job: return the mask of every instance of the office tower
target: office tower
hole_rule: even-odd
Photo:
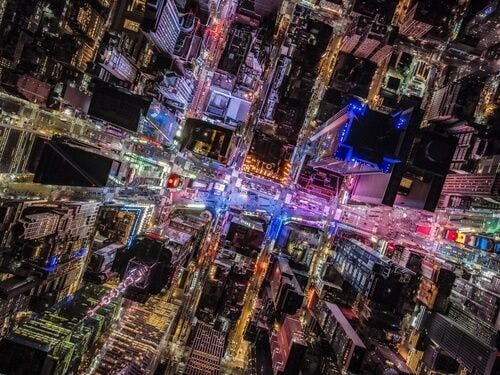
[[[164,0],[160,1],[146,1],[146,11],[144,19],[142,23],[142,29],[146,32],[148,37],[160,52],[167,55],[173,55],[180,32],[179,14],[174,1],[172,0]]]
[[[29,159],[25,155],[29,155],[36,140],[38,138],[36,134],[19,129],[1,126],[0,129],[0,137],[2,146],[0,149],[0,173],[23,173],[27,171],[29,167]]]
[[[93,118],[104,121],[120,128],[133,132],[138,131],[141,117],[146,115],[151,101],[141,96],[131,94],[125,90],[121,90],[103,82],[99,81],[94,84],[92,98],[88,113]],[[111,107],[108,106],[113,103]]]
[[[376,101],[380,109],[391,110],[409,107],[421,107],[423,98],[425,97],[428,87],[432,82],[436,74],[436,69],[425,59],[421,55],[404,50],[402,51],[395,49],[389,58],[385,60],[383,66],[385,69],[379,70],[373,86],[380,85],[380,88],[375,97],[369,99]],[[376,89],[373,89],[371,93],[375,93]]]
[[[487,0],[481,0],[473,3],[470,3],[463,21],[463,26],[460,31],[459,37],[459,41],[478,50],[488,48],[496,43],[495,30],[497,30],[499,26],[500,15],[497,1]]]
[[[192,101],[194,90],[194,83],[192,77],[187,76],[183,76],[171,71],[163,73],[163,81],[157,88],[160,99],[165,100],[167,104],[181,110],[186,108]]]
[[[495,174],[484,173],[486,174],[470,174],[466,175],[454,174],[447,175],[443,189],[443,194],[473,196],[498,196],[499,189],[498,174],[494,173]]]
[[[442,312],[446,312],[448,299],[454,282],[456,277],[452,270],[446,268],[434,263],[424,261],[422,264],[422,276],[418,292],[417,293],[417,298],[428,307],[428,309]]]
[[[292,269],[297,268],[301,270],[305,269],[309,270],[315,250],[319,242],[318,233],[319,235],[319,229],[309,227],[305,225],[300,225],[296,223],[290,223],[282,227],[276,242],[276,246],[280,248],[290,259],[289,264],[291,264]]]
[[[369,88],[373,78],[376,68],[376,64],[365,58],[362,56],[369,55],[369,53],[358,53],[359,57],[349,53],[342,52],[338,57],[334,75],[332,75],[330,86],[335,89],[341,92],[346,93],[364,98],[368,97]],[[349,50],[346,46],[344,49]]]
[[[451,36],[454,14],[464,5],[457,1],[440,2],[437,4],[428,0],[416,0],[410,2],[405,15],[400,26],[400,33],[405,36],[416,39],[424,37],[430,39],[445,40]]]
[[[178,306],[167,302],[165,298],[154,296],[144,305],[140,306],[125,303],[123,308],[122,317],[117,326],[110,335],[105,349],[93,373],[101,375],[117,372],[125,374],[133,374],[154,371],[158,364],[161,352],[161,344],[170,338],[177,321],[178,313]]]
[[[491,373],[496,365],[496,348],[483,343],[481,338],[464,328],[444,315],[437,313],[431,318],[430,326],[428,330],[428,337],[436,343],[442,350],[431,346],[426,351],[424,362],[429,369],[438,369],[442,366],[445,371],[449,369],[459,369],[456,361],[465,368],[485,374]],[[454,345],[455,340],[450,337],[455,337],[463,343],[460,345]],[[436,355],[444,354],[445,360],[436,360]],[[451,365],[445,366],[442,365],[448,363]],[[446,361],[446,357],[451,358]]]
[[[146,9],[146,0],[126,0],[117,2],[114,7],[114,11],[111,16],[109,22],[110,25],[103,38],[100,44],[99,57],[96,63],[93,70],[96,76],[105,81],[116,83],[140,93],[143,78],[141,74],[143,70],[149,66],[153,57],[153,48],[140,28]]]
[[[278,10],[281,5],[282,0],[272,0],[268,1],[262,0],[246,0],[241,2],[239,5],[238,11],[244,14],[255,14],[261,17],[269,16],[269,15]]]
[[[365,104],[353,98],[346,106],[318,128],[310,137],[313,147],[311,159],[309,163],[312,167],[325,169],[340,174],[361,174],[375,172],[390,173],[395,165],[409,157],[408,147],[414,139],[416,130],[420,123],[419,110],[410,109],[395,111],[389,114],[371,109]]]
[[[357,311],[362,326],[361,333],[370,337],[378,337],[380,341],[387,340],[391,332],[397,332],[407,308],[404,301],[411,301],[411,290],[405,286],[410,284],[415,276],[414,272],[400,266],[364,244],[354,239],[340,239],[336,245],[332,261],[335,268],[340,274],[344,282],[341,287],[341,291],[347,298],[352,300],[352,289],[356,295],[352,308]]]
[[[201,21],[199,17],[189,13],[185,13],[181,16],[180,25],[181,30],[175,47],[174,54],[177,57],[187,62],[191,61],[199,55],[202,43],[202,39],[198,32]]]
[[[240,317],[244,308],[245,295],[249,293],[251,286],[250,282],[256,266],[256,260],[263,244],[264,234],[261,223],[233,215],[222,229],[222,243],[209,270],[209,275],[207,283],[203,289],[196,316],[206,322],[215,322],[216,326],[234,326]]]
[[[145,303],[151,295],[160,293],[162,289],[168,286],[169,279],[171,278],[173,269],[175,269],[175,259],[173,253],[164,249],[164,240],[154,238],[150,236],[137,236],[130,244],[129,248],[117,253],[114,261],[113,268],[120,275],[120,279],[124,280],[134,269],[138,269],[142,267],[146,268],[145,274],[137,285],[130,285],[125,292],[125,296],[129,299]]]
[[[106,22],[111,11],[112,2],[107,0],[91,3],[76,1],[52,2],[46,5],[38,1],[31,1],[18,4],[14,1],[7,2],[2,13],[3,33],[2,38],[6,43],[3,54],[9,70],[15,74],[36,76],[38,80],[52,84],[69,79],[81,82],[84,75],[95,59],[100,41],[106,29]],[[35,101],[44,102],[47,98],[49,93],[47,90],[46,97],[41,96]],[[9,79],[16,80],[12,75]]]
[[[323,334],[330,345],[331,345],[337,361],[337,365],[340,370],[348,371],[352,373],[359,373],[364,356],[366,352],[366,346],[351,325],[342,312],[340,308],[336,305],[327,301],[319,300],[312,308],[312,313],[316,322],[320,327]]]
[[[243,171],[261,177],[283,183],[286,181],[290,173],[290,159],[291,149],[287,144],[280,140],[268,135],[263,132],[256,132],[253,137],[251,145],[243,164]]]
[[[344,38],[342,42],[342,51],[346,53],[351,53],[358,58],[369,59],[378,64],[388,56],[392,51],[392,46],[395,34],[387,29],[393,16],[397,3],[396,1],[389,1],[384,3],[363,1],[358,1],[354,2],[353,13],[356,19],[351,25],[351,29]],[[351,94],[356,94],[352,91]]]
[[[85,280],[91,283],[99,284],[103,284],[113,276],[112,266],[117,253],[125,246],[118,243],[114,243],[103,247],[91,253],[89,262],[85,270],[84,279]]]
[[[275,264],[270,275],[270,282],[269,280],[271,294],[273,298],[274,307],[277,312],[291,315],[295,314],[302,304],[304,297],[303,292],[295,276],[290,267],[287,259],[283,257],[277,257]]]
[[[411,147],[411,153],[405,155],[400,162],[395,164],[390,174],[372,175],[362,175],[358,177],[353,193],[353,199],[367,202],[380,203],[391,205],[397,205],[434,211],[438,204],[445,179],[449,169],[458,140],[450,134],[442,131],[436,126],[419,130],[414,136]]]
[[[441,117],[452,117],[460,120],[473,121],[475,117],[477,108],[487,79],[487,75],[479,73],[475,73],[450,83],[434,92],[428,111],[427,116],[430,120]]]
[[[225,345],[225,334],[214,329],[201,322],[196,324],[193,341],[191,345],[191,352],[183,375],[206,375],[218,373],[220,369],[221,360],[224,353]]]
[[[271,333],[270,342],[272,357],[273,375],[283,374],[299,374],[301,362],[307,346],[301,326],[300,321],[291,315],[286,315],[286,316],[281,326],[278,331]]]
[[[74,296],[63,301],[51,308],[35,319],[31,319],[17,328],[0,342],[2,362],[0,366],[2,372],[7,373],[31,374],[48,375],[64,374],[79,367],[89,360],[88,355],[95,344],[99,347],[99,340],[112,326],[117,320],[122,302],[119,298],[100,308],[94,316],[90,318],[86,316],[87,311],[94,307],[99,298],[109,289],[99,286],[88,286],[77,292]]]
[[[150,221],[153,214],[154,207],[149,204],[141,204],[138,202],[135,204],[128,204],[124,202],[116,202],[113,204],[104,204],[99,209],[96,222],[96,231],[93,245],[96,250],[108,244],[117,243],[125,245],[130,243],[135,236],[142,234],[150,228]]]
[[[20,295],[28,295],[29,310],[42,311],[76,291],[80,286],[97,211],[98,204],[87,202],[57,202],[31,201],[17,203],[15,213],[8,224],[9,232],[4,234],[2,264],[5,270],[0,283],[1,294],[6,303],[15,304],[19,302]],[[5,326],[5,331],[10,328]]]

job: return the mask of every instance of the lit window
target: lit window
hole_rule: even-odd
[[[132,12],[144,12],[146,4],[146,1],[144,0],[134,0],[130,2],[127,8],[127,11]]]
[[[128,19],[125,19],[123,27],[131,31],[137,32],[139,29],[139,23],[132,21]]]

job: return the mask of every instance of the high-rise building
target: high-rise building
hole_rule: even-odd
[[[447,176],[443,186],[442,194],[447,195],[483,196],[497,197],[500,193],[500,176],[496,173],[484,173],[482,174],[450,174]]]
[[[150,1],[148,0],[146,4],[146,13],[145,18],[142,24],[142,28],[146,32],[148,37],[155,46],[163,53],[170,56],[174,53],[176,45],[180,32],[179,14],[174,1],[170,0]]]
[[[500,9],[497,1],[493,0],[480,0],[469,3],[467,12],[463,20],[463,26],[460,31],[459,40],[465,44],[473,46],[479,51],[490,47],[498,42],[496,33],[500,26]]]
[[[42,311],[79,289],[82,278],[97,212],[98,203],[88,202],[62,202],[26,201],[10,206],[10,210],[6,211],[12,221],[3,224],[8,228],[3,237],[3,245],[2,264],[7,272],[2,273],[2,281],[0,281],[0,297],[12,306],[19,303],[19,295],[28,294],[29,310]],[[7,331],[11,326],[4,321],[3,328]],[[5,208],[9,209],[9,204]]]
[[[400,26],[400,34],[415,39],[425,37],[430,39],[445,40],[451,36],[454,18],[454,14],[459,11],[462,4],[458,1],[453,0],[436,3],[431,0],[414,0],[409,3],[408,9],[404,17]]]
[[[472,332],[442,314],[437,313],[432,316],[428,330],[428,336],[438,347],[437,351],[452,358],[451,367],[458,369],[459,365],[471,371],[475,371],[480,374],[490,374],[498,370],[498,365],[497,352],[496,348],[483,343],[481,338]],[[437,356],[428,354],[424,360],[425,366],[431,370],[439,370],[439,367],[448,362],[444,360],[438,361],[433,360]],[[453,366],[453,361],[459,362]]]
[[[427,111],[427,118],[431,120],[442,117],[447,118],[451,117],[459,120],[474,121],[480,99],[487,80],[487,75],[477,73],[469,75],[440,88],[434,92]]]
[[[366,351],[366,346],[356,332],[337,305],[320,299],[312,308],[312,313],[316,321],[320,327],[323,334],[335,353],[338,368],[342,371],[348,371],[351,373],[358,373],[361,369],[362,362]]]
[[[353,13],[355,20],[351,25],[351,29],[343,39],[341,49],[344,53],[352,53],[355,57],[363,59],[369,59],[378,64],[388,56],[391,52],[395,34],[388,29],[397,3],[396,1],[378,2],[361,1],[359,0],[354,2]]]
[[[448,299],[456,276],[454,275],[453,271],[436,263],[424,261],[421,266],[422,272],[422,277],[416,297],[422,303],[430,310],[442,312],[446,311]]]
[[[403,206],[434,211],[437,206],[446,176],[449,170],[458,141],[453,135],[440,128],[438,122],[429,127],[417,130],[412,134],[406,136],[407,146],[402,147],[403,154],[397,163],[392,166],[392,172],[387,172],[383,174],[363,175],[358,176],[357,180],[352,193],[352,198],[359,201]]]
[[[260,17],[264,17],[268,16],[279,9],[283,0],[245,0],[240,2],[239,7],[237,11],[243,14],[256,15]]]
[[[299,374],[301,363],[307,348],[307,343],[304,336],[300,321],[292,315],[286,315],[286,316],[281,326],[277,331],[272,333],[270,340],[271,351],[273,371],[273,375],[282,375],[286,374],[295,375]]]
[[[179,306],[167,302],[165,297],[152,297],[146,304],[139,306],[132,304],[125,304],[122,311],[122,316],[117,326],[110,335],[105,349],[94,373],[100,375],[115,373],[130,375],[154,372],[158,364],[162,348],[162,343],[169,339],[177,322]]]
[[[346,106],[314,131],[310,139],[314,148],[309,164],[315,168],[319,167],[340,174],[360,174],[378,172],[390,173],[395,165],[409,156],[409,148],[397,146],[404,144],[408,145],[415,137],[415,131],[421,122],[418,110],[408,109],[404,111],[394,111],[392,115],[371,109],[365,104],[357,100],[351,100]]]
[[[276,311],[279,312],[293,315],[301,307],[304,297],[303,292],[291,268],[290,267],[287,259],[283,257],[277,257],[273,270],[270,276],[270,289]]]
[[[181,144],[182,149],[186,148],[196,155],[210,158],[224,165],[228,163],[235,146],[232,141],[234,134],[234,127],[224,124],[212,124],[211,122],[194,119],[187,119],[183,130]]]
[[[141,93],[144,78],[142,75],[142,70],[147,68],[151,62],[153,57],[153,48],[140,28],[146,9],[146,0],[126,0],[117,2],[109,21],[109,27],[100,44],[99,53],[99,58],[94,65],[93,71],[96,76],[105,81],[116,83]]]
[[[89,2],[84,2],[73,0],[65,2],[52,2],[48,4],[38,1],[31,1],[21,4],[14,1],[8,1],[2,14],[3,32],[1,38],[5,48],[3,53],[4,65],[10,71],[22,74],[35,75],[42,81],[47,81],[52,84],[68,79],[81,82],[84,74],[93,62],[96,56],[100,41],[106,29],[106,23],[110,13],[112,2],[108,0]]]
[[[200,24],[200,19],[192,14],[190,13],[184,13],[180,22],[181,29],[174,52],[175,56],[185,61],[190,62],[198,56],[201,47],[202,39],[198,32]]]
[[[370,300],[378,304],[390,307],[394,307],[398,306],[398,300],[403,297],[403,285],[409,283],[414,273],[411,271],[398,265],[374,250],[354,239],[341,239],[337,244],[335,248],[335,254],[332,260],[335,267],[341,275],[342,279],[346,281],[361,294]],[[353,266],[357,263],[357,267]]]
[[[37,135],[31,132],[21,130],[16,128],[0,126],[0,173],[7,173],[11,174],[24,173],[28,172],[30,158],[25,157],[34,151],[33,148],[36,140],[39,139]]]
[[[160,100],[165,101],[167,104],[179,109],[185,109],[192,101],[195,88],[193,78],[189,76],[183,76],[170,71],[163,73],[163,80],[156,88]]]
[[[0,370],[4,373],[20,374],[55,375],[64,374],[76,368],[84,362],[90,360],[87,356],[93,345],[99,345],[99,340],[112,326],[118,318],[122,299],[118,298],[112,301],[107,305],[100,308],[94,316],[90,317],[86,316],[87,311],[93,308],[99,299],[108,289],[101,286],[87,286],[70,298],[49,309],[36,319],[31,319],[17,328],[0,342],[0,355],[1,359]]]
[[[190,355],[183,375],[208,375],[219,374],[221,361],[223,356],[225,347],[225,334],[214,329],[205,323],[199,322],[196,326]]]

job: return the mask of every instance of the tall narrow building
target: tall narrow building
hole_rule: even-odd
[[[175,4],[173,0],[164,0],[162,1],[148,1],[146,5],[146,11],[145,18],[142,25],[144,30],[153,44],[163,53],[169,55],[173,54],[180,31],[179,15]]]

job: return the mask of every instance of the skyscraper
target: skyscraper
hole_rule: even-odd
[[[143,30],[147,33],[148,37],[162,53],[169,55],[173,55],[180,32],[180,28],[179,15],[177,9],[173,0],[161,0],[159,1],[148,1],[146,9],[146,14],[145,19],[143,22]]]

